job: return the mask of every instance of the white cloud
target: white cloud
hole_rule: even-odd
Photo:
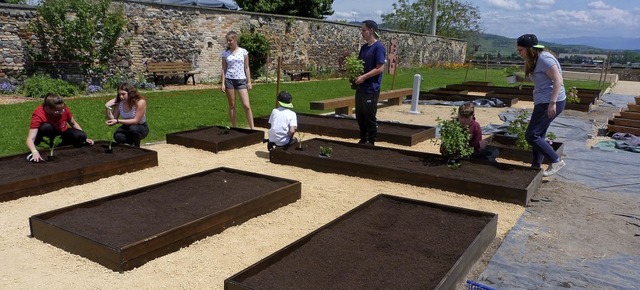
[[[334,14],[330,16],[338,19],[351,18],[352,16],[352,12],[338,11],[334,11]]]
[[[526,4],[525,2],[525,7],[528,9],[548,9],[552,6],[555,5],[556,0],[527,0]]]
[[[486,0],[489,5],[498,8],[509,10],[519,10],[521,9],[521,5],[515,0]]]
[[[597,9],[609,9],[612,7],[601,1],[596,1],[588,4],[589,9],[590,8]]]

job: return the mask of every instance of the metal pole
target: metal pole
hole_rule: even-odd
[[[418,103],[419,99],[420,89],[422,77],[420,74],[415,74],[414,76],[413,89],[412,93],[411,110],[408,112],[411,114],[420,114],[420,113],[417,108]]]
[[[432,5],[432,9],[431,13],[432,17],[431,22],[431,35],[436,36],[436,26],[437,22],[438,0],[433,0]]]

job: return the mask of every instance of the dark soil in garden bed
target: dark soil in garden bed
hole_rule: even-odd
[[[290,184],[284,181],[277,181],[231,172],[221,171],[182,180],[146,190],[137,194],[104,202],[99,205],[85,208],[81,207],[47,219],[49,223],[114,248],[122,247],[140,241],[201,218],[213,213],[236,205]]]
[[[359,138],[359,127],[356,119],[339,115],[321,115],[305,114],[297,113],[298,126],[297,127],[298,131],[303,132],[321,135],[345,138]],[[435,137],[435,128],[428,126],[422,126],[385,121],[378,121],[378,141],[410,146]],[[255,125],[266,128],[271,126],[268,124],[269,116],[254,118]]]
[[[26,161],[27,153],[0,158],[0,184],[4,184],[12,181],[36,178],[43,175],[52,174],[58,172],[63,172],[82,168],[100,163],[114,161],[147,154],[149,150],[132,147],[126,145],[118,146],[112,146],[113,153],[104,153],[108,143],[100,143],[90,146],[75,148],[66,146],[54,149],[54,160],[36,163]],[[49,154],[49,150],[39,150],[45,161]]]
[[[259,130],[254,130],[239,128],[228,128],[220,126],[212,126],[186,131],[167,134],[166,137],[167,143],[181,145],[187,147],[201,149],[216,153],[220,151],[229,150],[260,143],[264,138],[264,132]]]
[[[476,160],[459,160],[458,168],[451,164],[450,160],[439,154],[367,145],[317,138],[302,142],[302,151],[299,147],[283,148],[276,148],[270,151],[270,161],[277,164],[290,165],[310,169],[321,172],[328,172],[378,180],[383,180],[414,185],[441,189],[482,198],[508,202],[526,206],[542,182],[542,170],[525,166]],[[318,156],[322,147],[331,148],[333,152],[330,157]]]
[[[347,289],[435,289],[439,287],[448,289],[460,281],[495,236],[497,216],[489,214],[383,195],[380,195],[267,258],[224,282],[228,289],[332,289],[337,287]]]
[[[304,151],[291,148],[286,150],[296,150],[296,154],[300,154],[312,156],[318,156],[320,147],[331,147],[333,152],[330,158],[344,161],[360,163],[366,165],[381,166],[414,172],[458,179],[462,182],[467,181],[526,188],[533,178],[539,172],[522,167],[516,167],[506,164],[482,162],[476,162],[468,160],[460,160],[461,166],[454,170],[447,165],[447,158],[437,154],[412,152],[416,154],[407,154],[399,150],[376,146],[356,145],[352,146],[323,139],[311,139],[303,143]]]
[[[226,228],[240,224],[252,218],[272,211],[297,200],[301,197],[301,183],[297,181],[228,168],[221,167],[147,186],[31,216],[29,220],[31,236],[67,251],[87,258],[115,271],[123,272],[140,266],[153,259],[181,249],[200,239],[222,232]]]
[[[122,173],[135,171],[158,165],[157,153],[151,150],[127,146],[113,146],[111,154],[105,152],[108,147],[108,142],[99,142],[92,146],[76,148],[69,146],[54,149],[54,156],[53,160],[34,163],[26,160],[27,154],[20,154],[0,158],[0,201],[5,201],[27,196],[36,195],[75,185],[82,184]],[[41,154],[46,160],[50,151],[42,149]]]

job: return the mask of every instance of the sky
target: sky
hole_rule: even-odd
[[[640,38],[640,0],[461,0],[460,1],[477,7],[481,17],[481,28],[484,32],[514,38],[526,33],[532,33],[537,35],[539,40],[543,41],[547,38],[567,38],[600,36],[634,38]],[[335,20],[362,21],[370,19],[380,22],[382,14],[388,14],[392,12],[392,4],[398,0],[334,0],[332,7],[335,12],[328,20]],[[416,0],[409,0],[410,4]]]

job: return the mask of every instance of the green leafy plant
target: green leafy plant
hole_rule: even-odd
[[[245,29],[241,30],[240,38],[238,44],[244,48],[248,51],[249,55],[250,63],[249,61],[250,70],[252,73],[252,78],[257,78],[260,76],[260,72],[264,72],[263,68],[266,63],[268,54],[270,49],[270,43],[267,37],[263,34],[255,30],[255,27],[250,28],[249,30]]]
[[[518,73],[523,71],[519,67],[515,65],[511,65],[511,66],[506,67],[503,69],[503,73],[505,77],[514,76]]]
[[[323,156],[330,157],[332,154],[332,147],[326,147],[320,146],[320,155]]]
[[[60,136],[56,136],[52,138],[47,137],[43,137],[44,147],[49,149],[50,153],[48,158],[49,160],[53,160],[54,156],[54,150],[56,146],[61,145],[59,144],[63,141],[62,140]]]
[[[123,5],[112,5],[111,0],[49,0],[39,3],[37,16],[29,25],[29,30],[37,36],[37,44],[28,48],[30,56],[36,60],[59,62],[69,62],[78,63],[86,73],[97,64],[107,62],[116,51],[117,41],[124,29],[126,22]]]
[[[576,87],[571,87],[566,93],[566,97],[567,103],[571,104],[575,104],[580,103],[580,99],[578,96],[578,91]]]
[[[441,143],[440,149],[441,153],[449,159],[449,166],[453,168],[459,167],[459,163],[452,161],[470,156],[473,152],[473,148],[469,146],[470,136],[467,128],[460,123],[457,118],[457,111],[454,107],[451,112],[451,119],[445,119],[437,118],[438,126],[440,129],[440,138],[439,142]],[[438,144],[438,140],[433,140],[434,144]]]
[[[363,74],[364,70],[364,61],[358,58],[358,55],[354,52],[345,58],[345,59],[344,63],[346,72],[346,76],[351,83],[353,84],[353,83],[357,77]]]
[[[552,143],[553,145],[553,143],[557,137],[554,132],[547,132],[546,137],[547,142],[551,145]]]
[[[68,97],[77,95],[80,91],[79,88],[63,80],[59,79],[54,79],[46,75],[36,74],[26,80],[21,88],[21,92],[24,96],[34,98],[43,98],[47,93],[52,92],[64,97]]]
[[[528,150],[531,148],[529,144],[525,138],[525,134],[528,124],[527,118],[529,113],[525,110],[521,110],[514,120],[510,123],[507,129],[508,133],[516,137],[516,141],[515,143],[517,147],[524,150]]]

